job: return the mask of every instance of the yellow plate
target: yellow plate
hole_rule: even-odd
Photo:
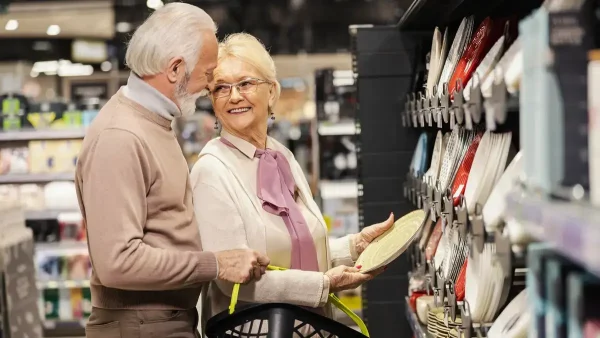
[[[419,209],[408,214],[397,220],[391,228],[368,245],[358,259],[356,265],[361,265],[361,272],[369,272],[382,267],[390,263],[401,255],[409,246],[415,238],[425,219],[426,215],[424,211]]]

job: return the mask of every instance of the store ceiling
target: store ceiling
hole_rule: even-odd
[[[348,26],[352,24],[395,24],[412,0],[204,0],[182,1],[202,7],[215,19],[219,28],[219,38],[234,32],[244,31],[259,37],[273,54],[295,54],[299,52],[326,53],[347,50],[349,45]],[[53,57],[70,58],[70,42],[58,41],[79,38],[107,41],[111,54],[119,59],[123,59],[125,43],[132,32],[152,11],[147,5],[147,0],[1,0],[0,5],[10,2],[7,13],[0,15],[0,60],[11,60],[16,58],[38,61]],[[47,28],[53,25],[60,25],[60,34],[49,36]],[[18,30],[5,30],[10,20],[18,20]],[[11,51],[6,51],[5,47],[11,46]]]

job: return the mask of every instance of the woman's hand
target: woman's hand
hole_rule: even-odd
[[[385,267],[368,273],[363,273],[359,272],[359,268],[344,266],[343,265],[334,268],[326,272],[325,274],[329,279],[330,283],[329,292],[333,293],[341,291],[354,289],[378,275],[385,270]]]
[[[391,228],[394,223],[394,215],[395,214],[391,213],[388,219],[380,223],[374,224],[370,226],[366,227],[359,233],[353,235],[353,241],[354,245],[357,255],[360,255],[373,240],[381,235],[386,231]]]

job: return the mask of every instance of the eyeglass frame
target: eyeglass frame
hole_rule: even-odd
[[[259,85],[265,83],[269,84],[273,84],[272,82],[267,80],[251,77],[242,80],[235,83],[220,83],[215,86],[229,86],[230,90],[228,94],[223,96],[215,97],[213,91],[207,88],[210,96],[215,100],[221,98],[230,97],[233,92],[232,88],[236,88],[239,94],[245,94],[255,92]],[[256,88],[252,91],[242,92],[238,87],[240,84],[250,80],[254,80],[258,82],[254,88]]]

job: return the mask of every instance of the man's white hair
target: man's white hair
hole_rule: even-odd
[[[186,63],[186,71],[188,75],[192,72],[198,60],[202,45],[202,34],[208,31],[216,33],[217,29],[216,25],[210,16],[203,10],[196,6],[183,3],[169,3],[156,11],[140,26],[133,35],[128,45],[125,60],[128,67],[139,76],[146,76],[155,75],[163,72],[169,60],[175,57],[182,57]]]

